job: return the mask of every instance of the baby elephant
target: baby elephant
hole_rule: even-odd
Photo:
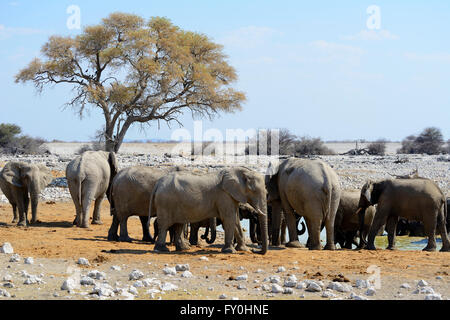
[[[366,243],[366,239],[376,211],[374,206],[369,206],[364,212],[360,210],[358,212],[358,207],[360,195],[359,191],[343,191],[341,194],[340,203],[336,214],[334,226],[335,238],[335,242],[340,244],[341,248],[351,249],[357,232],[360,231],[360,239],[358,248],[363,248]],[[361,231],[361,219],[365,219]]]
[[[53,180],[51,172],[45,165],[39,164],[38,165],[20,162],[8,162],[0,173],[0,187],[12,206],[14,218],[12,222],[14,223],[18,222],[18,226],[27,226],[28,222],[27,217],[28,208],[31,197],[32,218],[30,222],[32,224],[37,223],[37,210],[40,192]]]

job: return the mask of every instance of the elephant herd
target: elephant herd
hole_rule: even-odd
[[[142,227],[143,241],[155,243],[154,250],[158,252],[169,252],[166,242],[167,231],[177,251],[185,250],[198,243],[198,228],[206,227],[204,238],[211,244],[216,240],[216,227],[221,224],[224,231],[224,244],[221,252],[249,251],[240,220],[249,219],[251,241],[260,245],[260,249],[253,252],[265,255],[270,245],[300,248],[299,236],[308,230],[306,247],[313,251],[321,249],[320,235],[324,228],[326,233],[325,250],[335,250],[337,243],[342,248],[351,249],[354,243],[360,248],[375,249],[374,238],[386,230],[388,235],[388,249],[394,249],[397,224],[399,220],[423,223],[423,232],[428,238],[428,244],[423,250],[436,251],[436,232],[442,237],[442,251],[450,251],[450,244],[448,234],[447,200],[437,184],[430,179],[415,177],[369,181],[362,186],[361,191],[341,191],[338,174],[326,163],[317,159],[288,158],[275,166],[270,163],[265,175],[245,167],[239,166],[211,172],[174,167],[161,168],[136,166],[119,170],[115,153],[102,151],[87,151],[70,162],[65,170],[69,189],[76,211],[76,217],[72,224],[82,228],[89,228],[89,213],[92,200],[94,204],[92,224],[101,224],[100,207],[105,194],[110,203],[110,211],[113,219],[107,237],[109,241],[132,241],[128,234],[127,225],[129,216],[139,216]],[[14,215],[13,223],[23,226],[28,226],[27,214],[30,198],[32,210],[31,224],[37,223],[37,209],[39,194],[52,180],[51,171],[43,165],[11,161],[6,164],[0,174],[0,187],[12,206]],[[155,217],[153,238],[150,232],[150,219]],[[303,228],[298,230],[301,217]],[[187,238],[188,229],[191,235]]]

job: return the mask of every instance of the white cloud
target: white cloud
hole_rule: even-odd
[[[400,38],[396,35],[387,30],[382,29],[380,30],[361,30],[360,32],[355,35],[341,36],[342,41],[343,40],[357,40],[370,41],[391,40],[396,40]]]

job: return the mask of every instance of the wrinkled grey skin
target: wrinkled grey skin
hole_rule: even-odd
[[[360,238],[358,248],[364,247],[366,243],[366,239],[370,229],[376,210],[374,206],[370,206],[364,210],[365,212],[358,211],[358,207],[360,195],[360,191],[342,191],[339,206],[336,214],[334,226],[335,228],[335,242],[340,244],[342,248],[352,249],[353,240],[357,233],[361,227],[361,219],[363,219],[362,232],[360,232]]]
[[[291,158],[284,161],[276,168],[269,166],[266,178],[266,183],[269,194],[268,201],[272,203],[272,219],[276,220],[280,219],[281,210],[284,210],[286,217],[289,235],[289,241],[285,246],[300,248],[301,246],[298,240],[296,220],[294,211],[305,219],[309,235],[308,246],[310,250],[321,250],[320,235],[322,223],[326,226],[327,242],[324,250],[335,250],[334,237],[334,221],[340,198],[341,190],[338,176],[330,166],[321,160],[316,160]],[[279,230],[273,230],[275,235],[279,234]],[[279,225],[278,221],[273,225]]]
[[[66,169],[66,176],[70,193],[76,209],[76,217],[73,223],[79,227],[85,228],[89,228],[89,210],[92,201],[95,201],[92,224],[102,224],[100,216],[100,206],[105,194],[109,197],[108,189],[114,177],[117,173],[118,169],[116,157],[113,152],[97,151],[87,151],[77,157],[69,163]]]
[[[31,204],[32,218],[30,222],[32,224],[37,223],[37,210],[40,192],[53,180],[51,172],[45,165],[39,164],[38,165],[13,161],[6,164],[2,171],[0,173],[0,188],[9,201],[12,206],[14,217],[12,223],[18,222],[18,226],[28,226],[27,214],[30,200],[31,198]]]
[[[210,218],[217,217],[221,219],[225,235],[225,244],[221,252],[228,253],[233,253],[237,251],[247,251],[248,249],[244,242],[244,235],[238,217],[238,209],[239,203],[248,203],[258,212],[262,231],[262,250],[257,253],[265,254],[268,246],[267,229],[267,215],[266,192],[262,175],[243,167],[238,167],[206,174],[198,174],[190,172],[174,172],[160,179],[157,183],[151,197],[149,217],[157,216],[159,227],[159,232],[155,247],[155,251],[165,252],[169,251],[165,244],[167,229],[177,223],[175,238],[177,250],[187,250],[189,246],[181,241],[182,224],[198,222]],[[237,248],[232,247],[235,232],[237,236]]]
[[[450,251],[450,244],[446,228],[447,209],[445,196],[436,183],[428,179],[422,178],[414,179],[388,179],[375,182],[369,181],[362,187],[360,197],[359,208],[365,208],[369,205],[373,205],[377,204],[377,210],[369,233],[367,249],[375,250],[374,240],[379,229],[385,224],[388,235],[388,245],[387,249],[395,250],[395,243],[396,227],[400,216],[409,220],[422,221],[429,241],[423,251],[436,251],[435,233],[437,228],[441,236],[443,244],[441,251]]]
[[[148,224],[149,201],[155,185],[159,178],[168,173],[168,170],[149,167],[136,166],[123,169],[115,176],[111,185],[110,192],[111,215],[114,217],[108,233],[108,241],[117,241],[130,242],[133,240],[128,236],[127,223],[129,217],[135,215],[139,216],[142,225],[143,235],[143,241],[154,243],[154,240],[150,234],[147,224]],[[120,237],[116,234],[120,225]]]

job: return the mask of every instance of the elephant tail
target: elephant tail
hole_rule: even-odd
[[[115,215],[116,208],[115,207],[115,203],[113,195],[113,186],[111,183],[109,190],[107,190],[107,196],[109,200],[110,204],[110,215],[113,216]]]
[[[322,191],[324,195],[324,200],[322,203],[323,221],[325,221],[327,217],[331,212],[332,198],[332,186],[327,176],[325,174],[325,179],[324,184],[322,188]]]

